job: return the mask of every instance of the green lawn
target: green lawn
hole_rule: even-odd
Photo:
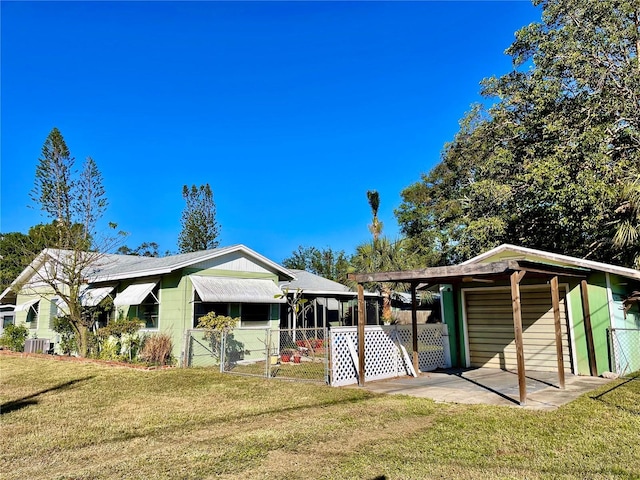
[[[444,404],[409,397],[373,395],[357,388],[338,389],[319,385],[220,374],[215,371],[203,369],[145,371],[99,365],[0,355],[1,438],[0,479],[88,479],[137,478],[200,479],[205,478],[286,479],[351,478],[355,479],[486,478],[534,479],[539,478],[640,478],[640,379],[619,380],[553,412],[537,412],[508,407]]]

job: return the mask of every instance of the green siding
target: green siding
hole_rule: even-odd
[[[460,367],[458,359],[463,357],[459,357],[461,347],[464,352],[464,337],[456,328],[454,310],[454,294],[451,285],[442,285],[441,292],[442,313],[443,321],[447,326],[449,334],[449,344],[452,366],[456,367]]]
[[[54,342],[57,334],[52,329],[53,314],[56,310],[56,306],[51,300],[53,296],[48,289],[44,288],[37,294],[18,294],[16,300],[16,305],[23,304],[31,300],[35,299],[39,300],[38,309],[37,322],[34,329],[32,321],[27,323],[28,311],[19,311],[15,312],[15,325],[25,325],[28,329],[28,338],[46,338]]]
[[[569,283],[568,303],[570,307],[569,311],[570,317],[570,322],[573,328],[573,336],[575,351],[574,357],[577,361],[575,368],[577,374],[582,375],[590,375],[587,352],[587,346],[581,295],[580,283],[574,280]]]
[[[608,329],[610,326],[610,320],[608,298],[605,273],[597,273],[589,277],[588,294],[595,352],[597,369],[596,373],[599,375],[606,371],[610,370],[608,350]]]
[[[591,275],[588,279],[587,295],[588,295],[596,363],[596,373],[599,375],[609,370],[608,329],[610,325],[610,317],[606,281],[604,272]],[[577,374],[582,375],[590,375],[586,335],[582,302],[582,294],[579,282],[572,280],[570,284],[569,300],[571,309],[571,320],[574,330],[574,340],[577,362]]]

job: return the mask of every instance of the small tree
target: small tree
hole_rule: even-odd
[[[216,220],[216,208],[212,191],[208,183],[199,187],[194,185],[190,188],[184,185],[182,195],[186,203],[181,219],[182,227],[178,240],[178,248],[180,253],[186,253],[216,248],[219,244],[218,240],[219,230],[219,226]]]
[[[209,341],[214,355],[222,362],[222,337],[233,330],[240,321],[239,317],[234,317],[218,315],[214,312],[210,312],[200,318],[198,323],[197,328],[201,328],[206,330],[204,338]],[[224,350],[226,354],[232,353],[238,350],[237,342],[233,344],[230,342]]]

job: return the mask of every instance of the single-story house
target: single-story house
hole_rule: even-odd
[[[243,245],[234,246],[158,258],[108,254],[98,255],[90,269],[85,270],[86,284],[81,296],[82,305],[91,307],[103,304],[109,307],[98,321],[101,327],[111,318],[139,318],[145,323],[142,332],[161,332],[169,334],[173,341],[173,356],[180,360],[185,330],[197,327],[199,318],[210,311],[239,318],[241,327],[279,328],[280,320],[280,307],[286,300],[276,297],[282,293],[277,283],[295,280],[294,273]],[[57,258],[71,253],[53,249],[45,249],[0,296],[0,302],[15,304],[15,323],[28,326],[32,336],[51,339],[54,351],[58,351],[59,337],[52,328],[52,319],[64,311],[66,305],[57,298],[41,279]]]
[[[633,269],[505,244],[458,265],[428,268],[399,272],[383,272],[353,275],[353,279],[360,284],[373,281],[408,282],[413,296],[419,288],[439,287],[443,321],[447,324],[452,363],[456,367],[490,367],[518,371],[521,401],[526,398],[525,369],[558,372],[559,382],[563,387],[565,374],[598,376],[608,371],[624,370],[623,374],[640,368],[640,315],[637,301],[633,302],[633,292],[640,290],[640,271]],[[623,332],[629,340],[619,341]]]

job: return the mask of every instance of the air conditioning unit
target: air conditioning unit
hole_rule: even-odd
[[[49,339],[43,338],[36,338],[34,339],[26,339],[25,344],[24,353],[42,353],[46,354],[49,353],[50,347],[50,343]]]

